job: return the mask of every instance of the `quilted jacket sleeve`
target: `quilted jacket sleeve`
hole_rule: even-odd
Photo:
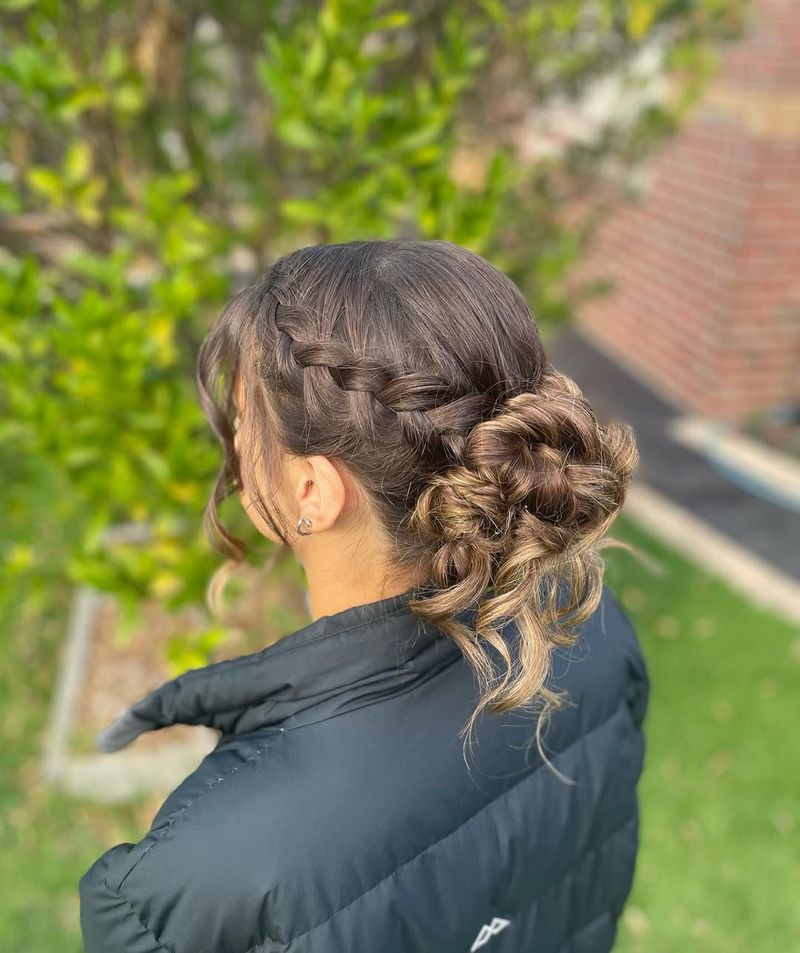
[[[116,861],[122,861],[134,845],[120,844],[105,853],[84,873],[79,882],[80,908],[80,921],[85,953],[170,953],[142,921],[137,911],[118,889],[113,886],[109,873]]]

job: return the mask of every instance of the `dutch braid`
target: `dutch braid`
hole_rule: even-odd
[[[305,368],[322,368],[328,372],[333,383],[341,390],[369,394],[377,404],[395,417],[406,442],[412,447],[436,440],[453,461],[460,459],[466,437],[475,424],[486,418],[497,401],[490,392],[473,389],[463,394],[445,379],[419,371],[405,371],[387,361],[354,354],[346,343],[334,341],[304,341],[301,336],[308,325],[308,317],[298,305],[285,305],[280,302],[289,300],[289,293],[279,286],[273,286],[267,292],[271,299],[270,314],[279,333],[276,360],[282,384],[301,397],[305,382]]]

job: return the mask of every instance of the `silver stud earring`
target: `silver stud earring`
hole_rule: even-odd
[[[308,517],[302,516],[298,521],[296,527],[298,534],[305,536],[311,535],[311,530],[312,522]],[[306,532],[303,527],[309,528]]]

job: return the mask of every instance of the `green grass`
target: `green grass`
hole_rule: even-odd
[[[799,788],[794,730],[798,720],[797,684],[800,673],[800,631],[766,614],[628,525],[616,534],[637,545],[662,568],[657,576],[624,551],[609,554],[609,579],[636,621],[653,683],[646,725],[648,748],[641,788],[642,814],[641,845],[634,888],[619,931],[618,953],[738,953],[789,953],[800,948],[800,904],[795,903],[800,876]],[[57,573],[59,555],[68,545],[69,532],[52,508],[58,494],[49,481],[33,473],[17,481],[0,552],[32,553],[38,567],[36,584],[10,586],[0,592],[0,716],[4,761],[0,782],[0,879],[0,949],[7,953],[80,953],[78,917],[77,877],[112,844],[141,837],[157,805],[144,802],[128,807],[104,807],[78,802],[48,790],[36,774],[40,745],[66,621],[69,590]],[[26,525],[25,513],[38,513],[39,526]]]
[[[609,561],[608,581],[625,603],[637,625],[651,677],[651,703],[646,722],[647,752],[641,787],[641,845],[634,888],[619,931],[618,953],[685,953],[696,950],[705,953],[787,953],[800,949],[800,904],[796,903],[800,877],[800,780],[795,732],[800,717],[800,630],[750,605],[717,581],[628,525],[617,536],[639,547],[662,567],[659,577],[638,565],[632,556],[617,550]]]

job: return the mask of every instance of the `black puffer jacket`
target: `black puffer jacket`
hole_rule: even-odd
[[[142,732],[179,722],[214,726],[223,732],[217,746],[165,801],[146,836],[137,844],[119,844],[100,857],[80,879],[81,923],[87,953],[464,953],[604,953],[612,948],[619,916],[631,888],[638,845],[638,780],[645,760],[642,725],[648,703],[649,679],[636,634],[608,591],[573,648],[555,653],[550,686],[568,690],[571,703],[554,713],[542,741],[550,762],[575,783],[567,784],[542,762],[535,743],[531,714],[483,715],[466,761],[459,732],[477,701],[474,676],[456,645],[439,631],[420,626],[405,605],[409,592],[321,618],[263,651],[184,673],[138,702],[103,734],[105,750],[122,747]],[[513,623],[503,631],[514,640]]]

